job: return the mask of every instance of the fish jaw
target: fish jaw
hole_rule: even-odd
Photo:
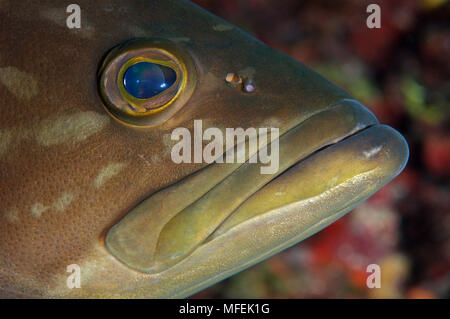
[[[242,165],[214,164],[176,184],[154,194],[139,205],[109,231],[106,237],[106,246],[109,252],[126,267],[161,279],[160,286],[164,288],[162,297],[184,297],[244,269],[310,236],[341,217],[392,179],[403,169],[409,156],[407,144],[401,135],[391,128],[379,124],[374,116],[355,100],[345,99],[299,123],[280,137],[280,172],[271,176],[258,176],[259,165],[246,163]],[[327,134],[318,134],[317,127],[326,128]],[[223,202],[229,203],[222,210]]]

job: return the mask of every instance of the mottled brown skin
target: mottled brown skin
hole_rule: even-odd
[[[108,254],[104,247],[104,237],[107,231],[139,203],[153,193],[199,170],[204,164],[174,164],[170,158],[170,132],[177,127],[192,127],[194,119],[202,119],[205,127],[266,127],[275,121],[281,134],[312,113],[330,106],[349,95],[296,61],[270,48],[236,28],[188,2],[180,1],[77,1],[82,10],[82,29],[70,30],[65,26],[66,4],[50,1],[12,1],[0,2],[0,68],[14,67],[12,85],[0,84],[0,127],[2,136],[0,157],[0,296],[65,297],[125,297],[172,296],[170,291],[153,288],[146,283],[145,275],[129,269]],[[97,72],[102,59],[111,48],[128,40],[142,38],[164,38],[175,42],[192,56],[197,66],[198,83],[192,96],[182,109],[166,122],[144,131],[138,131],[117,123],[107,115],[97,89]],[[237,72],[254,70],[253,78],[258,90],[252,95],[226,85],[224,80],[227,72]],[[88,272],[81,283],[88,288],[70,290],[65,287],[66,266],[79,263]],[[98,185],[94,183],[101,171],[111,163],[121,163],[115,174]],[[38,89],[33,95],[21,79],[33,78]],[[225,31],[216,31],[213,26],[226,25]],[[106,289],[90,289],[90,282],[96,284]],[[79,114],[88,114],[88,122]],[[74,128],[70,123],[79,123]]]

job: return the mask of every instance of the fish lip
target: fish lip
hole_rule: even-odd
[[[286,174],[292,168],[306,161],[310,158],[319,153],[320,153],[333,146],[343,142],[350,138],[379,124],[369,124],[369,125],[359,128],[353,132],[348,135],[345,135],[331,143],[327,144],[312,152],[297,161],[284,170],[278,172],[267,182],[241,203],[241,205],[243,204],[254,194],[277,179]],[[210,241],[219,237],[225,233],[216,234],[217,232],[224,223],[236,212],[238,208],[237,208],[232,211],[224,221],[218,225],[210,235],[201,243],[197,246],[200,246]],[[226,231],[229,231],[233,228],[231,228]],[[293,127],[297,127],[299,124]]]
[[[325,134],[326,143],[324,145],[320,144],[314,151],[309,152],[305,151],[304,156],[287,167],[273,175],[268,181],[242,201],[239,205],[241,205],[251,196],[265,186],[280,176],[291,167],[296,165],[304,159],[309,157],[316,153],[324,150],[330,146],[338,143],[349,137],[370,127],[378,123],[377,119],[370,111],[357,101],[353,99],[343,99],[335,103],[322,109],[302,119],[297,123],[288,129],[279,137],[280,145],[283,143],[289,145],[289,140],[284,140],[297,129],[301,137],[304,133],[302,130],[305,125],[311,125],[323,116],[338,116],[338,120],[342,115],[339,110],[354,110],[351,112],[355,122],[349,121],[350,125],[348,129],[344,130],[345,134],[338,134],[333,131],[332,134]],[[114,243],[114,237],[119,233],[122,228],[123,220],[129,220],[135,212],[141,208],[143,203],[150,199],[156,194],[165,190],[161,190],[154,193],[137,206],[107,232],[105,239],[105,245],[109,252],[120,261],[130,268],[146,273],[159,273],[171,267],[180,261],[176,261],[173,264],[164,266],[156,262],[150,267],[141,265],[138,259],[140,258],[138,253],[135,254],[133,263],[129,259],[129,252],[126,252],[128,243]],[[225,219],[215,225],[211,232],[201,241],[197,243],[192,251],[184,255],[180,260],[184,259],[206,242],[211,239],[211,235],[215,234],[224,221],[235,212],[237,208],[231,210]],[[207,193],[237,171],[242,166],[239,166],[228,175],[221,179],[218,184],[207,190]],[[166,227],[169,221],[167,221],[161,228],[158,235],[157,241],[159,244],[161,233]],[[126,240],[130,239],[126,237],[132,236],[137,231],[126,230],[129,234],[122,237]],[[200,175],[209,165],[197,172]],[[131,248],[135,249],[137,245],[142,245],[139,241]],[[170,189],[177,184],[175,184],[165,189]],[[177,212],[172,219],[181,213]],[[181,180],[184,181],[191,177],[188,177]],[[314,143],[313,147],[317,147]],[[329,140],[327,138],[331,136]]]
[[[356,125],[351,131],[338,137],[315,150],[309,153],[305,156],[299,159],[283,170],[279,170],[276,174],[272,174],[272,178],[256,190],[240,203],[239,207],[246,202],[251,196],[286,173],[291,168],[302,163],[311,157],[323,151],[332,146],[340,143],[374,126],[379,125],[378,121],[371,111],[355,99],[346,98],[340,100],[336,103],[332,104],[328,107],[312,114],[294,125],[288,129],[281,135],[279,137],[280,144],[283,143],[283,137],[284,137],[295,129],[303,125],[316,116],[323,114],[328,114],[336,108],[344,106],[353,105],[358,108],[363,112],[367,114],[369,119],[367,124]],[[197,248],[206,243],[217,236],[217,230],[235,213],[238,207],[229,213],[229,214],[221,223],[217,225],[211,233],[201,242],[197,246]]]
[[[254,193],[255,194],[268,185],[269,185],[288,173],[290,169],[300,165],[316,155],[322,153],[336,145],[340,144],[373,128],[387,128],[397,133],[397,134],[400,139],[398,146],[403,149],[404,154],[399,159],[394,157],[393,161],[397,161],[401,163],[398,167],[392,169],[391,179],[395,178],[404,168],[408,162],[410,153],[407,142],[402,135],[387,125],[379,124],[371,124],[357,130],[351,134],[344,136],[335,142],[326,145],[320,148],[294,163],[288,168],[277,175],[267,183]],[[224,235],[228,232],[233,230],[233,228],[238,227],[240,223],[234,225],[225,229],[225,231],[219,232],[220,228],[235,214],[238,209],[237,207],[233,212],[231,212],[227,218],[219,225],[215,229],[206,240],[199,245],[200,246],[209,242],[210,241],[215,240]],[[352,200],[348,202],[349,203],[337,212],[332,212],[328,217],[337,215],[341,211],[345,210],[350,207],[355,207],[357,202],[358,204],[364,200]],[[277,210],[278,208],[274,209],[269,209],[260,214],[270,213],[270,211]],[[250,197],[241,203],[240,207],[251,198]],[[252,219],[252,217],[241,222],[246,222]],[[290,205],[288,204],[284,206]]]
[[[168,297],[173,298],[190,295],[198,291],[257,263],[301,241],[319,231],[341,217],[373,194],[373,190],[365,188],[375,182],[377,190],[398,175],[404,169],[409,157],[409,150],[406,140],[395,130],[385,125],[379,124],[361,131],[366,137],[375,132],[391,139],[386,145],[388,153],[393,156],[382,157],[382,161],[381,175],[371,173],[374,171],[362,172],[368,177],[357,181],[349,180],[348,186],[358,189],[359,194],[343,205],[339,205],[340,199],[334,200],[335,192],[328,193],[324,200],[333,199],[333,205],[337,205],[335,210],[318,219],[315,217],[316,213],[310,214],[308,210],[321,203],[306,204],[307,209],[300,210],[290,208],[286,211],[275,211],[272,215],[270,210],[256,218],[245,221],[230,229],[226,232],[202,245],[188,257],[175,266],[174,274],[181,269],[185,269],[198,263],[201,265],[205,264],[211,253],[215,253],[216,257],[213,263],[220,265],[220,272],[215,273],[209,270],[210,276],[203,274],[203,281],[194,281],[193,285],[180,287],[177,291],[172,292]],[[279,223],[284,224],[295,225],[300,219],[306,227],[295,228],[298,226],[286,228],[287,234],[282,234],[283,240],[275,240],[269,236],[265,241],[258,240],[261,230],[270,229],[269,223],[275,224]],[[236,251],[236,247],[239,247],[239,254],[234,255],[230,252]],[[229,260],[233,258],[244,262],[239,263]],[[262,247],[271,247],[263,250],[262,254],[258,254]],[[355,140],[360,138],[358,134],[354,136]],[[382,141],[375,136],[376,141]],[[285,227],[277,225],[278,229]],[[305,220],[304,214],[309,215]],[[315,222],[308,222],[311,218]],[[272,247],[270,243],[276,243]]]

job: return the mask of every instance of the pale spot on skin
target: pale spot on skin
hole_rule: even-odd
[[[5,212],[1,211],[0,212],[0,216],[4,216],[8,222],[14,224],[19,222],[20,220],[18,214],[16,210],[12,210],[8,211]]]
[[[36,202],[36,203],[32,205],[30,209],[33,216],[37,218],[40,218],[44,212],[45,212],[51,208],[53,208],[58,212],[63,212],[73,201],[75,197],[73,194],[67,192],[63,192],[61,196],[54,201],[52,203],[49,207],[39,202]]]
[[[4,67],[0,69],[0,83],[7,87],[7,88],[12,94],[18,98],[23,99],[29,100],[38,94],[39,90],[37,83],[34,78],[30,75],[14,67]]]
[[[368,151],[364,151],[363,153],[366,158],[369,159],[376,155],[377,154],[382,150],[383,146],[381,145],[377,147]]]
[[[233,26],[228,24],[217,24],[213,26],[213,30],[221,32],[225,31],[229,31],[233,29]]]
[[[99,131],[109,124],[110,120],[107,115],[103,115],[90,111],[86,112],[81,112],[57,117],[53,116],[43,120],[30,127],[18,127],[8,128],[0,130],[0,158],[5,157],[11,152],[7,152],[12,149],[24,139],[32,138],[34,137],[39,144],[47,147],[60,144],[67,143],[75,144],[84,140],[93,134]]]
[[[39,144],[45,146],[51,146],[70,142],[75,143],[80,142],[102,129],[109,124],[110,120],[108,116],[91,111],[79,112],[72,114],[66,114],[55,117],[47,118],[40,122],[36,129],[36,139]]]
[[[103,184],[118,174],[126,165],[125,163],[111,163],[107,166],[102,168],[97,176],[94,181],[94,184],[95,188],[99,189]]]
[[[68,193],[64,192],[56,201],[53,202],[53,207],[59,212],[63,212],[72,202],[74,198],[74,195],[70,193]]]
[[[37,218],[41,217],[42,213],[43,213],[49,209],[49,207],[44,205],[41,203],[36,203],[31,206],[31,212],[33,216]]]

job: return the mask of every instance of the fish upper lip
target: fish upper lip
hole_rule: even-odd
[[[127,215],[109,231],[106,237],[106,247],[116,258],[130,267],[143,272],[152,273],[160,272],[172,266],[187,256],[198,247],[207,241],[238,207],[257,191],[283,174],[286,170],[312,155],[359,132],[378,123],[374,115],[358,102],[351,99],[344,99],[302,120],[287,130],[279,137],[280,149],[295,142],[298,136],[302,137],[305,129],[308,134],[315,136],[316,125],[320,125],[324,121],[328,121],[334,117],[339,121],[347,110],[353,118],[343,120],[348,127],[336,133],[333,129],[341,127],[335,123],[331,124],[332,132],[322,137],[323,141],[312,145],[301,140],[303,146],[291,149],[300,150],[300,158],[292,160],[275,174],[269,177],[252,190],[246,190],[246,186],[240,187],[249,193],[241,198],[230,195],[235,202],[234,208],[222,210],[223,218],[207,209],[206,215],[198,215],[198,209],[189,211],[189,207],[193,205],[208,204],[208,200],[203,200],[208,196],[214,200],[214,189],[222,184],[231,180],[239,180],[239,175],[251,166],[242,167],[245,163],[230,171],[214,185],[187,206],[181,206],[181,210],[173,212],[171,217],[164,222],[162,216],[156,235],[148,229],[143,228],[145,223],[131,220],[136,216],[147,221],[149,217],[145,217],[146,204],[154,210],[157,205],[161,206],[156,213],[163,214],[166,197],[161,195],[160,204],[151,198],[157,197],[160,191],[150,196]],[[182,245],[193,240],[193,246],[187,250],[181,249],[180,253],[168,257],[164,255],[164,244],[172,245],[176,239]],[[208,215],[212,219],[208,229],[203,229],[202,225],[198,225],[196,218],[208,219]],[[172,225],[178,234],[184,234],[188,237],[173,238],[170,234]],[[154,247],[149,250],[141,247],[146,240],[150,240]],[[207,166],[195,174],[203,174]],[[190,176],[183,180],[188,184]],[[195,231],[196,226],[203,235]],[[165,189],[169,192],[173,185]],[[190,234],[199,237],[189,238]],[[145,253],[154,255],[145,257]],[[162,255],[157,253],[163,251]],[[157,219],[161,217],[153,217]]]

